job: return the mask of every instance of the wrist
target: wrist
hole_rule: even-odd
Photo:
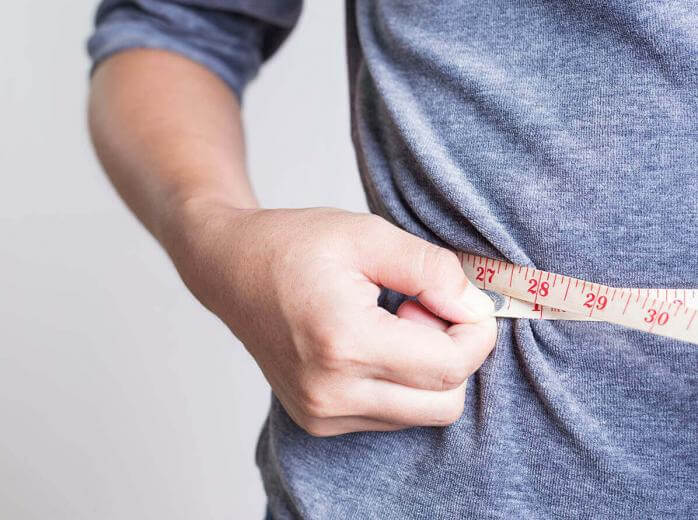
[[[221,217],[229,224],[237,219],[254,212],[259,211],[256,201],[241,201],[222,190],[207,190],[200,189],[179,194],[170,197],[155,231],[155,236],[176,263],[176,257],[194,241],[202,238],[211,233],[211,229]]]

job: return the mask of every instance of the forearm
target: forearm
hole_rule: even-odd
[[[257,207],[245,171],[239,108],[232,93],[217,77],[187,60],[160,52],[130,51],[105,61],[94,76],[90,108],[90,127],[100,159],[122,197],[168,251],[184,282],[198,299],[230,328],[254,357],[279,400],[296,423],[314,435],[334,435],[358,431],[390,431],[412,426],[437,426],[453,423],[461,416],[465,400],[465,381],[494,348],[496,333],[492,301],[468,282],[456,255],[401,230],[379,217],[324,208],[297,210],[244,210]],[[381,286],[418,298],[390,314],[376,304]]]
[[[131,209],[159,241],[164,242],[173,213],[191,200],[218,199],[235,208],[256,208],[257,204],[245,171],[245,154],[239,104],[230,89],[215,75],[201,66],[177,55],[160,50],[131,50],[113,56],[100,65],[93,76],[89,104],[89,122],[91,135],[99,158],[114,186]]]

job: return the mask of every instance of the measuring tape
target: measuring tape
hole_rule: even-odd
[[[698,344],[698,289],[615,288],[570,277],[472,254],[457,253],[467,277],[480,288],[488,292],[495,302],[495,316],[532,319],[604,321],[655,334]]]

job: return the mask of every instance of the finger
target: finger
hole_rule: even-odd
[[[446,332],[456,344],[467,351],[465,371],[469,376],[479,368],[495,347],[497,335],[497,327],[495,318],[491,318],[474,324],[458,324],[450,326]]]
[[[394,424],[371,418],[355,415],[343,415],[342,410],[347,409],[347,406],[336,405],[326,408],[320,413],[309,413],[303,410],[302,406],[298,405],[292,400],[288,400],[281,394],[275,394],[288,414],[297,425],[313,436],[324,437],[359,431],[393,431],[406,428],[404,424]]]
[[[479,365],[490,350],[496,338],[495,318],[480,323],[452,325],[444,332],[414,321],[395,316],[377,307],[369,317],[365,317],[356,342],[358,355],[365,362],[367,376],[386,380],[416,388],[440,391],[449,390],[460,386]]]
[[[386,423],[407,426],[445,426],[453,423],[462,415],[465,399],[465,383],[455,389],[440,392],[418,389],[392,383],[387,381],[364,379],[356,382],[349,398],[355,401],[354,405],[358,415]]]
[[[449,324],[432,313],[419,303],[413,300],[407,300],[400,305],[395,314],[400,318],[407,319],[411,321],[425,325],[438,330],[445,331],[449,328]]]
[[[412,235],[384,221],[371,221],[379,224],[372,227],[373,235],[370,240],[363,240],[356,245],[362,249],[362,272],[373,282],[411,296],[416,296],[421,303],[434,314],[448,321],[457,323],[474,322],[487,318],[495,312],[492,300],[467,279],[455,253]]]
[[[344,416],[322,419],[317,419],[307,418],[301,421],[303,425],[301,426],[308,434],[318,437],[323,437],[334,436],[348,433],[374,431],[394,431],[407,428],[405,424],[393,424],[377,420],[359,416]]]

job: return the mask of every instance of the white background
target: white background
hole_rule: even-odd
[[[84,110],[89,65],[84,48],[96,2],[84,0],[57,2],[29,0],[4,3],[0,22],[0,519],[187,519],[262,518],[265,500],[254,458],[254,446],[269,403],[268,387],[253,361],[227,329],[188,294],[165,255],[119,201],[97,165],[87,137]],[[263,205],[270,207],[335,206],[361,211],[365,206],[350,144],[345,63],[343,6],[341,2],[308,1],[299,26],[281,51],[269,63],[247,93],[245,110],[251,176]]]

